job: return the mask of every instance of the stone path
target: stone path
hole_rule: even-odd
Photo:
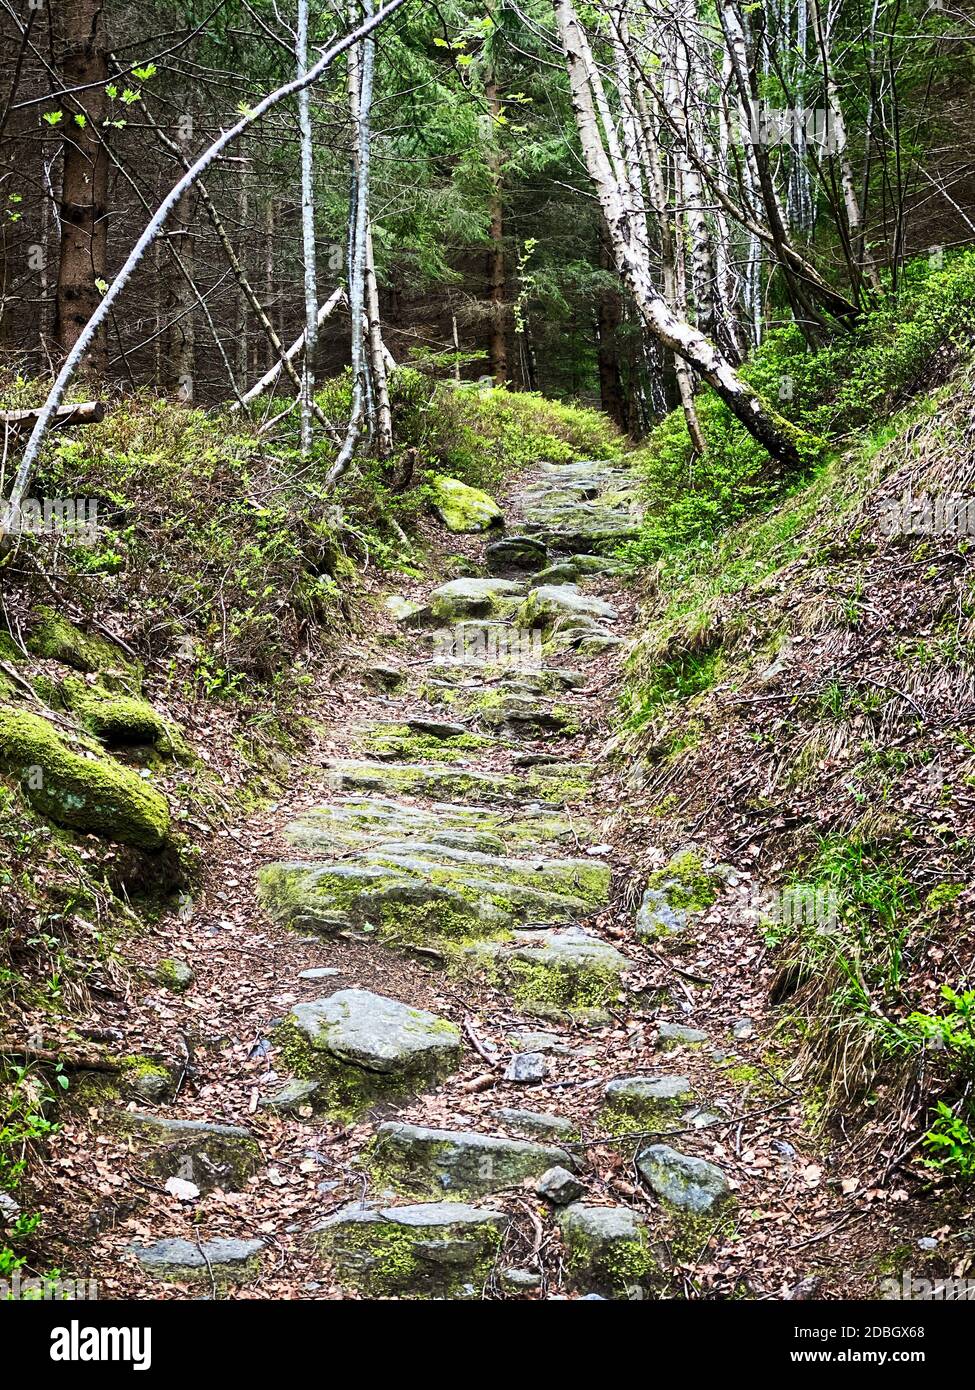
[[[447,580],[419,599],[389,600],[402,638],[377,649],[362,678],[375,693],[343,756],[329,762],[329,799],[296,815],[285,833],[289,853],[259,873],[258,899],[273,922],[310,940],[429,962],[444,982],[442,998],[467,985],[496,992],[510,1012],[506,1057],[452,1017],[367,988],[329,988],[332,966],[304,972],[323,991],[277,1020],[269,1038],[277,1080],[260,1098],[260,1111],[345,1126],[369,1124],[373,1138],[362,1154],[363,1190],[303,1237],[350,1295],[420,1297],[538,1296],[541,1249],[561,1240],[562,1296],[640,1298],[668,1290],[667,1263],[727,1227],[735,1201],[722,1168],[653,1139],[718,1122],[686,1078],[647,1055],[637,1076],[615,1075],[592,1098],[605,1134],[647,1131],[632,1147],[640,1209],[589,1200],[588,1149],[573,1121],[544,1107],[498,1105],[488,1127],[424,1122],[428,1106],[464,1114],[455,1078],[474,1048],[509,1089],[544,1084],[567,1056],[586,1057],[585,1029],[619,1022],[649,1003],[635,987],[643,945],[679,937],[686,924],[678,877],[649,887],[638,912],[619,915],[606,846],[586,817],[595,772],[573,751],[592,714],[586,664],[623,641],[616,604],[599,592],[618,569],[611,552],[636,529],[634,487],[622,464],[540,465],[508,510],[506,533],[485,535],[480,573]],[[232,1190],[254,1173],[253,1142],[246,1129],[132,1118],[132,1130],[150,1149],[154,1174]],[[137,1242],[129,1252],[150,1276],[179,1281],[202,1269],[218,1289],[251,1276],[261,1256],[254,1240]],[[533,1251],[508,1252],[512,1209],[527,1192],[542,1200]],[[674,1025],[658,1036],[661,1049],[700,1047],[707,1034]],[[659,1220],[647,1220],[646,1196],[653,1193]]]

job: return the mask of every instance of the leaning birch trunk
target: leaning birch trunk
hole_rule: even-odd
[[[339,55],[369,35],[393,13],[404,5],[407,0],[388,0],[383,8],[327,48],[303,78],[296,78],[266,96],[234,125],[219,136],[172,187],[140,236],[72,348],[48,394],[17,471],[10,499],[11,507],[16,511],[22,503],[35,464],[52,419],[92,343],[144,255],[157,239],[170,214],[182,195],[239,136],[275,106],[317,81]]]
[[[304,458],[311,452],[313,433],[318,294],[317,290],[312,131],[310,108],[310,89],[306,86],[298,92],[298,115],[300,150],[303,275],[305,313],[305,343],[300,400],[300,452]],[[298,0],[296,44],[296,69],[298,79],[303,78],[307,72],[308,50],[308,0]]]
[[[669,206],[659,143],[645,99],[641,92],[640,103],[643,162],[651,205],[656,215],[659,231],[664,295],[668,304],[676,311],[682,306],[682,300],[677,271],[680,252],[679,214]],[[703,455],[707,450],[695,407],[693,377],[687,362],[681,355],[673,353],[673,360],[680,398],[691,441],[697,453]],[[674,201],[678,209],[682,204],[679,181],[681,168],[676,165],[677,186]]]
[[[349,294],[351,333],[352,403],[346,435],[337,458],[326,476],[326,483],[333,486],[347,469],[355,452],[362,419],[365,393],[363,377],[367,366],[364,326],[369,177],[371,134],[370,120],[374,69],[375,43],[367,39],[361,46],[361,61],[357,54],[350,55],[350,88],[357,132],[354,179],[355,201],[351,219]],[[365,0],[365,11],[371,10],[372,0]]]
[[[633,241],[632,227],[600,137],[587,69],[588,42],[570,0],[555,0],[555,9],[567,61],[572,103],[585,162],[600,200],[617,265],[632,294],[645,328],[666,346],[689,362],[754,438],[760,442],[774,459],[791,468],[799,468],[806,461],[802,448],[804,436],[769,407],[738,375],[718,350],[696,329],[675,315],[652,284],[647,258]]]
[[[240,404],[245,406],[256,399],[274,384],[283,371],[290,367],[289,380],[298,385],[298,379],[292,364],[304,347],[306,331],[302,332],[270,370],[242,396]],[[345,298],[345,291],[339,286],[319,308],[315,319],[318,329]],[[235,404],[231,409],[236,411],[240,407]]]
[[[366,244],[366,273],[365,294],[371,376],[373,383],[376,414],[376,449],[380,458],[388,458],[393,446],[392,417],[385,352],[383,341],[378,286],[375,269],[372,229],[370,222],[367,227]]]

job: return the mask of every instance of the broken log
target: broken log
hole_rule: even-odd
[[[58,428],[101,423],[105,414],[105,406],[103,402],[94,400],[79,403],[64,405],[57,409],[53,422]],[[0,423],[13,428],[33,427],[41,412],[41,407],[32,409],[12,410],[0,410]]]

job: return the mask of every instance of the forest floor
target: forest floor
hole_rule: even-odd
[[[619,729],[618,692],[637,599],[610,562],[573,560],[609,547],[633,523],[634,493],[622,464],[539,465],[502,498],[507,532],[460,539],[470,578],[446,587],[413,583],[398,621],[380,605],[369,640],[351,638],[328,683],[310,696],[320,724],[316,745],[278,802],[216,837],[196,899],[130,945],[138,967],[173,958],[190,963],[194,977],[182,995],[157,988],[98,1003],[92,1028],[120,1031],[130,1052],[184,1055],[175,1088],[142,1107],[96,1089],[69,1112],[42,1172],[39,1202],[52,1260],[66,1274],[97,1279],[101,1298],[341,1298],[373,1293],[534,1298],[573,1296],[721,1298],[876,1297],[892,1249],[915,1244],[924,1217],[893,1179],[858,1167],[855,1148],[815,1132],[810,1100],[788,1076],[791,1047],[767,1001],[776,965],[756,925],[741,918],[734,865],[660,866],[660,890],[636,931],[636,869],[648,852],[631,839],[636,794],[606,748]],[[458,626],[478,642],[522,642],[509,662],[447,660],[433,638]],[[243,1127],[259,1143],[259,1158],[244,1137],[165,1129],[169,1119]],[[360,994],[323,1010],[290,1011],[342,991],[368,991],[408,1008],[392,1014]],[[510,541],[523,533],[546,545],[554,575],[533,575],[533,546]],[[513,587],[482,584],[486,567]],[[302,1071],[310,1085],[279,1095]],[[545,637],[541,662],[526,633]],[[644,1157],[657,1144],[677,1152]],[[464,1199],[448,1211],[437,1198]]]

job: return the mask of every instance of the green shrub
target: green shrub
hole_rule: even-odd
[[[934,270],[925,258],[909,265],[898,296],[886,299],[856,325],[817,351],[809,351],[794,324],[771,333],[743,367],[740,374],[785,417],[811,435],[838,444],[845,436],[871,427],[920,390],[942,380],[956,360],[958,348],[970,340],[975,314],[975,252],[968,251],[949,258],[942,268]],[[633,459],[644,475],[648,517],[641,538],[630,547],[629,556],[638,563],[652,560],[672,547],[706,540],[732,523],[775,502],[805,479],[784,475],[717,397],[708,391],[697,398],[697,409],[708,450],[703,458],[694,457],[682,410],[673,411],[654,431]]]

